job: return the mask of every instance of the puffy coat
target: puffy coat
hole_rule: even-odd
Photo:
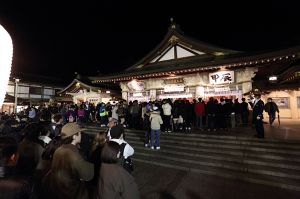
[[[155,130],[159,130],[160,129],[160,125],[164,123],[163,122],[159,112],[155,111],[154,110],[151,114],[149,120],[150,118],[151,125],[151,129]]]

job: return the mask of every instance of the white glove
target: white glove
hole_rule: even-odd
[[[256,119],[259,120],[262,118],[259,116],[258,115]]]

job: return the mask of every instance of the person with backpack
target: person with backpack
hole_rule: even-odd
[[[121,164],[130,174],[133,170],[133,166],[132,162],[131,157],[134,153],[134,151],[133,147],[128,144],[124,139],[124,130],[123,126],[119,125],[118,125],[111,127],[110,133],[111,139],[109,140],[119,144],[121,149],[120,148],[121,158]]]
[[[140,197],[137,184],[136,183],[134,177],[127,172],[118,163],[121,157],[121,151],[122,151],[121,147],[118,143],[113,141],[108,141],[104,146],[101,153],[101,158],[102,162],[100,172],[100,176],[98,181],[97,198],[106,199],[118,198],[129,199],[139,199]]]

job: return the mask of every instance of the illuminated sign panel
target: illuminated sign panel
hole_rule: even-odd
[[[127,85],[130,90],[137,91],[143,91],[145,88],[145,83],[140,81],[134,80],[133,80],[129,82],[128,81]]]
[[[184,85],[165,85],[164,88],[164,92],[180,92],[184,91]]]
[[[234,82],[234,71],[220,71],[213,73],[209,73],[209,80],[210,84],[221,84],[230,83]]]

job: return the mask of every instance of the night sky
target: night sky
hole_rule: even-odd
[[[245,51],[267,51],[300,45],[300,13],[298,4],[289,1],[262,3],[251,1],[181,1],[177,0],[117,1],[86,1],[61,3],[66,1],[38,1],[34,3],[30,1],[0,1],[0,24],[8,30],[12,37],[14,45],[13,73],[26,73],[62,77],[68,83],[73,79],[75,71],[83,75],[95,76],[98,72],[104,74],[113,73],[124,69],[136,63],[154,48],[164,37],[167,32],[172,16],[185,34],[199,40],[229,49]]]

